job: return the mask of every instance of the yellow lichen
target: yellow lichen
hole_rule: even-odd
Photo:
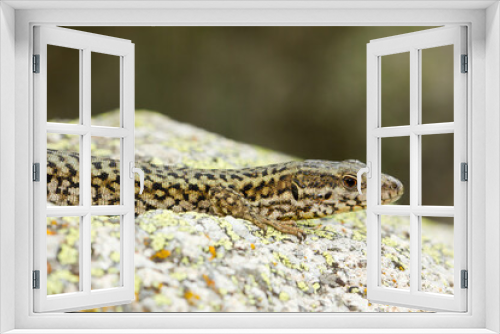
[[[390,247],[396,248],[398,245],[398,243],[396,241],[389,237],[386,237],[382,239],[382,244],[386,245]]]
[[[140,228],[149,234],[153,234],[156,230],[156,227],[152,224],[141,222],[139,226],[140,226]]]
[[[280,300],[284,302],[288,301],[290,298],[290,296],[285,292],[280,292],[279,297]]]
[[[103,269],[99,268],[91,268],[91,275],[95,277],[102,277],[105,273]]]
[[[134,286],[134,290],[136,294],[138,294],[141,288],[142,281],[139,275],[135,274]]]
[[[307,292],[309,289],[305,282],[304,281],[301,281],[297,282],[297,284],[298,288],[305,292]]]
[[[76,290],[78,288],[77,285],[79,281],[79,276],[73,274],[68,270],[58,270],[48,275],[47,280],[47,294],[50,295],[55,294],[59,294],[65,292],[70,292],[68,291],[64,291],[65,286],[64,282],[70,283],[69,286]]]
[[[231,250],[233,246],[232,242],[228,239],[226,238],[222,238],[222,239],[215,243],[214,246],[222,246],[227,250]]]
[[[262,280],[267,284],[268,288],[272,287],[271,286],[271,284],[269,276],[265,273],[262,272],[261,275]]]
[[[78,242],[79,242],[80,235],[79,228],[77,227],[73,227],[68,229],[68,233],[66,236],[66,242],[69,246],[73,246]]]
[[[115,251],[113,251],[110,255],[111,260],[116,263],[119,263],[120,261],[120,253]]]
[[[187,278],[187,274],[182,272],[172,272],[174,273],[170,273],[169,276],[176,280],[181,281],[185,280]]]
[[[332,266],[334,262],[334,260],[331,254],[326,251],[322,253],[322,254],[326,261],[329,266]]]
[[[61,244],[61,249],[57,256],[57,258],[60,264],[64,265],[69,264],[75,264],[78,262],[79,256],[78,250],[66,244]]]
[[[151,237],[151,244],[150,244],[153,249],[153,250],[158,251],[162,250],[165,246],[166,242],[165,237],[165,235],[161,233],[157,233],[159,234],[153,234]]]
[[[161,306],[168,306],[172,305],[172,300],[162,294],[156,294],[153,296],[154,302],[155,300],[156,305]]]

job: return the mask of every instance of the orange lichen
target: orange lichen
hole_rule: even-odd
[[[214,246],[209,246],[209,251],[211,255],[211,258],[209,259],[210,261],[214,259],[214,257],[215,259],[217,255],[216,250]]]
[[[50,236],[55,235],[58,233],[56,231],[52,231],[48,229],[47,230],[47,235],[52,235]]]
[[[162,249],[151,256],[150,259],[154,261],[161,261],[165,259],[171,255],[171,252],[168,250]]]
[[[47,260],[47,274],[50,274],[52,270],[52,268],[49,262]]]
[[[256,247],[255,246],[252,242],[251,245],[250,245],[252,250],[255,250]]]
[[[184,297],[186,300],[190,305],[194,305],[198,299],[199,300],[200,300],[200,296],[196,294],[189,290],[186,290],[185,294],[184,292]]]
[[[203,273],[203,278],[205,281],[207,285],[207,287],[214,289],[215,287],[215,281],[211,280],[208,275],[204,274]]]

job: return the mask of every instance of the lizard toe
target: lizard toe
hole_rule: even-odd
[[[303,242],[307,238],[307,234],[301,229],[297,229],[297,233],[296,235],[299,240],[299,242]]]
[[[280,222],[284,225],[290,226],[293,227],[297,227],[297,225],[296,221],[292,220],[288,220]]]

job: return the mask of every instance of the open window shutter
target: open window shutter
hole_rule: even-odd
[[[34,28],[34,62],[33,67],[34,97],[34,170],[34,207],[34,312],[71,311],[130,303],[134,298],[134,178],[130,173],[134,159],[134,44],[126,40],[55,27],[40,26]],[[79,119],[78,123],[53,123],[47,121],[47,78],[51,75],[47,66],[48,47],[57,47],[77,53],[75,68],[78,73],[79,89],[75,103]],[[111,126],[98,126],[91,123],[91,60],[93,54],[113,56],[119,69],[119,98],[120,122]],[[92,192],[97,192],[104,198],[105,194],[92,183],[92,167],[96,138],[114,140],[117,144],[118,152],[113,161],[114,169],[118,177],[113,185],[120,199],[113,205],[92,202]],[[77,183],[76,192],[61,179],[54,195],[72,196],[68,203],[52,205],[48,199],[47,169],[52,162],[48,161],[47,138],[55,134],[65,138],[72,137],[76,139],[76,152],[61,146],[60,157],[70,159],[70,164],[61,167],[67,173],[73,173],[73,179],[68,182]],[[99,267],[99,259],[94,259],[94,245],[104,259],[113,262],[113,269]],[[55,269],[49,260],[49,253],[56,254],[55,259],[60,267]],[[112,235],[108,239],[102,238],[103,234]],[[103,282],[106,277],[117,278]],[[69,284],[71,289],[62,289]]]
[[[467,63],[463,63],[467,53],[465,27],[454,26],[433,29],[371,41],[367,46],[367,161],[372,165],[371,176],[368,180],[367,194],[368,274],[367,293],[369,301],[420,309],[450,311],[466,311],[467,290],[462,286],[462,277],[467,267],[466,253],[467,249],[467,182],[461,179],[462,164],[467,162],[466,116],[467,102]],[[452,217],[454,222],[453,285],[448,286],[448,293],[431,293],[423,288],[422,259],[422,217]],[[453,121],[445,123],[422,123],[422,51],[443,46],[452,46],[453,80]],[[452,134],[454,147],[453,164],[453,188],[454,206],[436,206],[422,205],[422,138],[429,135]],[[409,52],[410,94],[409,125],[384,127],[382,123],[381,78],[382,57]],[[390,287],[382,282],[382,262],[381,247],[382,241],[381,216],[400,216],[409,221],[410,235],[409,287],[405,289]],[[381,205],[381,193],[382,139],[391,137],[406,137],[410,144],[410,164],[409,205]],[[399,152],[389,152],[395,156]]]

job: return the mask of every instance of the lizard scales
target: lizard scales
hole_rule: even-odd
[[[301,239],[305,237],[304,231],[295,225],[295,220],[325,217],[338,213],[361,210],[366,208],[366,193],[358,194],[356,172],[366,165],[356,160],[337,162],[318,160],[307,160],[302,162],[295,161],[251,168],[233,169],[196,169],[157,165],[143,162],[136,163],[136,167],[141,168],[145,172],[144,194],[138,194],[139,185],[136,180],[135,214],[139,215],[149,210],[166,209],[181,212],[193,211],[221,216],[230,215],[234,217],[248,220],[264,230],[269,225],[284,233],[296,235]],[[79,204],[79,154],[47,149],[47,200],[59,206]],[[110,158],[92,157],[92,205],[120,205],[120,163]],[[382,173],[382,205],[396,201],[403,193],[403,184],[395,178]],[[362,189],[367,187],[364,179]]]

